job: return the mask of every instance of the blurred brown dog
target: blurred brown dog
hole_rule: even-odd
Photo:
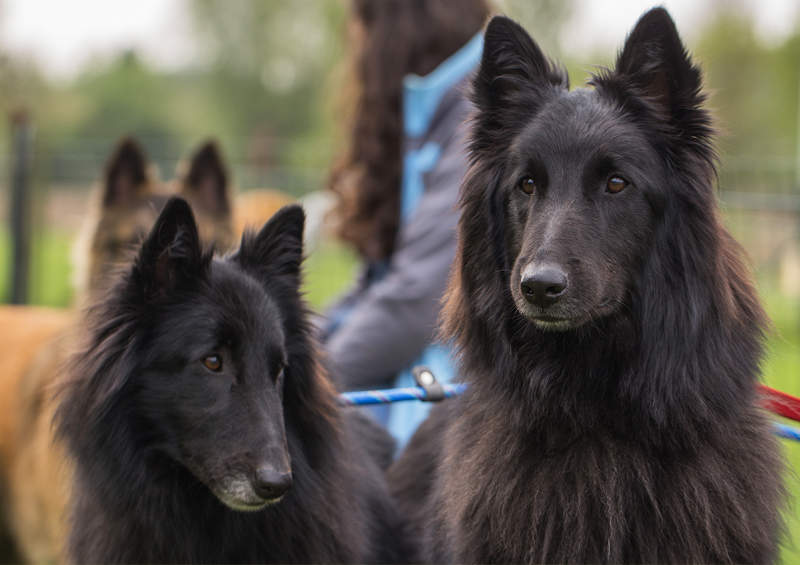
[[[0,336],[7,352],[0,362],[0,500],[7,532],[16,547],[0,557],[5,562],[24,561],[40,563],[62,561],[62,544],[65,528],[64,519],[70,468],[60,445],[54,441],[51,426],[54,407],[53,387],[68,362],[73,346],[73,328],[80,316],[70,310],[7,306],[0,308]],[[227,249],[234,237],[228,174],[216,145],[212,142],[204,143],[180,170],[177,179],[169,183],[158,183],[142,150],[133,139],[122,139],[108,162],[94,210],[84,231],[77,291],[79,304],[94,300],[101,294],[117,267],[123,265],[149,230],[170,195],[179,194],[190,202],[195,212],[201,237],[206,244],[213,243],[220,249]]]

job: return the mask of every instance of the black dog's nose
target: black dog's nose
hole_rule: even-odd
[[[261,466],[256,471],[253,487],[257,495],[265,500],[273,500],[278,498],[287,492],[292,485],[292,476],[291,472],[281,471],[276,470],[271,466]]]
[[[557,301],[565,293],[567,286],[567,278],[565,273],[559,268],[552,266],[543,266],[530,273],[526,271],[523,275],[521,283],[521,290],[524,297],[531,303],[543,307],[549,306]]]

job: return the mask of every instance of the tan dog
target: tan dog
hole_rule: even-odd
[[[68,345],[74,314],[69,310],[6,306],[0,308],[0,335],[10,352],[0,363],[0,464],[3,471],[4,508],[6,521],[19,554],[3,556],[12,559],[23,559],[33,562],[53,561],[57,556],[57,540],[62,539],[63,527],[60,518],[65,500],[64,487],[66,478],[60,446],[53,443],[51,431],[52,409],[50,386],[67,358]]]

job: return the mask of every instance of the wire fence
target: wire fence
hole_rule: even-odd
[[[764,159],[746,156],[726,157],[720,169],[719,181],[720,199],[729,227],[745,236],[743,242],[757,264],[771,260],[770,254],[786,242],[797,238],[800,225],[800,187],[795,160],[790,157]],[[115,140],[101,138],[84,138],[69,145],[68,150],[53,152],[38,147],[33,160],[33,190],[40,200],[59,192],[87,192],[98,180]],[[244,155],[233,154],[226,157],[234,184],[240,191],[255,188],[274,188],[296,197],[322,188],[329,163],[309,155],[302,164],[277,161],[266,164],[255,162]],[[155,139],[143,141],[150,158],[162,178],[170,179],[186,154],[178,148]],[[5,194],[10,172],[11,154],[0,152],[0,188]],[[5,209],[7,198],[0,198],[0,210]],[[754,236],[753,250],[747,245]]]
[[[752,156],[725,156],[721,163],[719,177],[720,199],[726,223],[745,249],[756,271],[782,287],[780,291],[792,295],[800,295],[800,191],[796,159],[790,156],[764,158]],[[98,183],[106,160],[117,140],[101,136],[74,139],[56,152],[43,143],[35,144],[32,160],[29,191],[33,198],[34,221],[31,229],[35,232],[55,227],[66,233],[74,232],[85,215],[90,189]],[[234,187],[240,191],[256,188],[273,188],[297,197],[322,188],[329,163],[314,155],[307,155],[300,164],[277,159],[268,163],[258,162],[246,155],[225,152]],[[186,155],[185,149],[155,136],[140,139],[161,178],[170,179]],[[4,153],[0,151],[0,221],[7,225],[11,220],[9,192],[14,155],[13,149]],[[272,145],[280,145],[281,140],[271,140]]]

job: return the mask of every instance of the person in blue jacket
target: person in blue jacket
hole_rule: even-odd
[[[486,0],[353,0],[349,25],[354,93],[348,93],[353,105],[347,148],[332,171],[328,186],[338,197],[333,216],[339,238],[354,248],[363,262],[363,269],[352,290],[328,311],[322,337],[332,374],[343,391],[413,385],[411,370],[415,365],[427,365],[441,382],[453,379],[454,369],[449,347],[436,341],[437,319],[456,247],[457,203],[460,182],[467,168],[465,124],[471,109],[468,97],[468,79],[480,61],[483,43],[481,30],[490,12]],[[407,402],[386,407],[376,414],[402,446],[427,414],[429,404]]]

